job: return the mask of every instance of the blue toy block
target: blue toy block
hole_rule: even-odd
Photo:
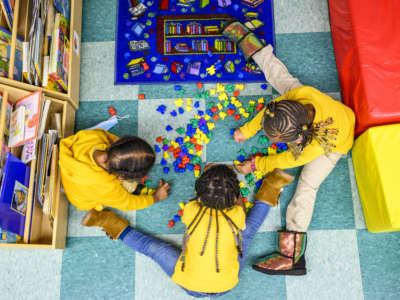
[[[207,121],[203,118],[199,119],[198,125],[199,127],[205,125],[206,125]]]
[[[166,165],[167,163],[167,161],[163,158],[160,162],[161,165]]]
[[[186,154],[188,153],[188,148],[187,150],[186,146],[182,145],[181,147],[181,151],[180,155],[182,152]]]
[[[206,112],[206,114],[210,116],[211,117],[215,114],[209,109],[207,109]]]
[[[235,128],[231,128],[230,130],[230,134],[233,135],[234,135],[234,133],[236,129]]]
[[[168,151],[169,149],[168,145],[163,145],[162,149],[164,150],[162,151]]]
[[[201,131],[205,134],[207,134],[209,131],[207,126],[205,125],[203,125],[199,127]]]
[[[167,125],[166,128],[167,131],[172,131],[173,129],[174,128],[169,125]]]
[[[256,182],[256,187],[259,189],[261,186],[264,179],[261,179]]]
[[[181,157],[177,157],[176,160],[177,164],[180,164],[182,162],[182,158]]]
[[[177,114],[176,110],[171,111],[170,113],[172,117],[176,117],[177,115]]]
[[[182,143],[184,142],[182,137],[178,137],[178,139],[177,137],[175,141],[180,145],[184,144]]]
[[[236,110],[236,106],[231,103],[228,105],[228,107],[229,109]]]
[[[175,85],[174,87],[175,91],[179,91],[183,88],[179,85]]]
[[[197,100],[194,104],[195,109],[196,108],[199,108],[200,106],[200,102],[198,101]]]
[[[189,171],[193,171],[194,169],[194,165],[192,164],[187,164],[186,167]]]
[[[175,223],[180,221],[181,219],[182,218],[178,215],[175,215],[173,218],[173,220]]]
[[[164,114],[166,110],[166,106],[165,105],[161,105],[157,107],[156,111],[161,112],[159,113]]]
[[[266,90],[268,86],[266,85],[268,84],[261,84],[260,88],[261,86],[261,89]]]
[[[178,110],[179,114],[183,114],[184,113],[184,109],[181,107],[180,106]]]
[[[203,116],[204,115],[204,111],[200,110],[199,109],[197,113],[199,116]]]
[[[154,148],[156,152],[160,152],[161,150],[159,146],[157,145],[155,145]]]
[[[175,168],[179,166],[178,165],[177,161],[175,161],[174,160],[173,165]]]
[[[193,156],[192,154],[187,154],[187,155],[190,160],[194,157]]]
[[[166,174],[168,174],[170,170],[170,168],[168,167],[164,167],[163,169],[163,173]]]
[[[237,160],[241,162],[242,162],[246,159],[245,158],[243,155],[239,155],[241,156],[238,156]]]

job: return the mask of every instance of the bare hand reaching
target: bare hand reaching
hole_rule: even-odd
[[[235,165],[235,167],[238,171],[239,173],[247,175],[253,171],[251,165],[251,161],[244,161],[239,164]]]
[[[156,203],[167,198],[170,188],[170,186],[168,182],[163,183],[163,182],[161,179],[158,187],[153,195],[154,201],[154,203]]]
[[[244,135],[240,129],[236,129],[234,133],[233,137],[236,142],[241,143],[247,140],[247,139]]]

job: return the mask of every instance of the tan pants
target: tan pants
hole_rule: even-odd
[[[323,155],[316,158],[304,166],[299,179],[296,191],[287,209],[286,218],[286,229],[290,231],[306,232],[311,221],[317,192],[321,184],[334,168],[336,164],[342,156],[342,153],[332,152],[329,156]]]

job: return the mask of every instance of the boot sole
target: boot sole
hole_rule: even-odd
[[[265,274],[272,275],[286,275],[297,276],[306,275],[306,269],[301,269],[283,270],[270,270],[259,267],[257,265],[253,265],[252,268],[257,271],[261,272]]]
[[[81,225],[85,226],[89,226],[88,223],[88,222],[90,218],[90,216],[92,212],[93,211],[89,210],[81,221]]]
[[[288,184],[292,182],[293,181],[295,177],[292,175],[288,173],[281,169],[277,168],[274,170],[276,170],[275,172],[281,176],[283,178],[288,181]]]

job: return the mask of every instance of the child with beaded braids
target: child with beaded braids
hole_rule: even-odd
[[[287,209],[286,220],[286,231],[279,232],[279,252],[266,257],[259,263],[253,266],[256,270],[273,275],[279,274],[286,275],[302,275],[306,273],[305,260],[304,256],[306,241],[306,232],[311,221],[316,195],[320,185],[331,172],[340,158],[351,149],[354,138],[355,115],[350,108],[312,87],[302,85],[299,80],[291,75],[285,66],[273,53],[272,45],[265,46],[246,26],[235,20],[231,20],[224,26],[223,33],[229,39],[237,43],[247,61],[252,59],[261,69],[269,82],[282,96],[275,99],[270,103],[249,122],[235,131],[234,136],[235,141],[240,143],[254,136],[262,128],[267,137],[274,142],[284,143],[288,145],[289,151],[263,157],[256,157],[250,161],[246,161],[236,166],[240,173],[246,174],[257,170],[267,173],[276,168],[286,169],[304,165],[298,183],[296,191]]]
[[[238,282],[238,276],[244,262],[250,242],[268,214],[270,207],[268,203],[277,202],[281,188],[293,181],[293,176],[279,169],[274,170],[265,180],[266,185],[264,198],[257,197],[254,206],[246,218],[237,177],[232,167],[224,165],[210,165],[206,166],[204,172],[195,183],[196,198],[185,205],[182,218],[182,222],[186,225],[186,231],[183,239],[182,252],[168,243],[141,233],[130,227],[128,222],[111,211],[105,210],[100,212],[90,211],[83,220],[82,224],[86,226],[99,226],[113,239],[119,239],[129,247],[153,259],[165,272],[171,279],[179,285],[190,295],[196,297],[211,297],[223,295],[233,288]]]
[[[150,145],[139,137],[127,136],[120,138],[102,129],[82,130],[73,135],[61,140],[60,145],[59,163],[62,183],[69,201],[80,210],[96,209],[101,210],[106,206],[126,211],[145,208],[168,197],[169,183],[161,183],[153,195],[140,195],[140,186],[137,182],[149,172],[155,161],[155,154]]]

